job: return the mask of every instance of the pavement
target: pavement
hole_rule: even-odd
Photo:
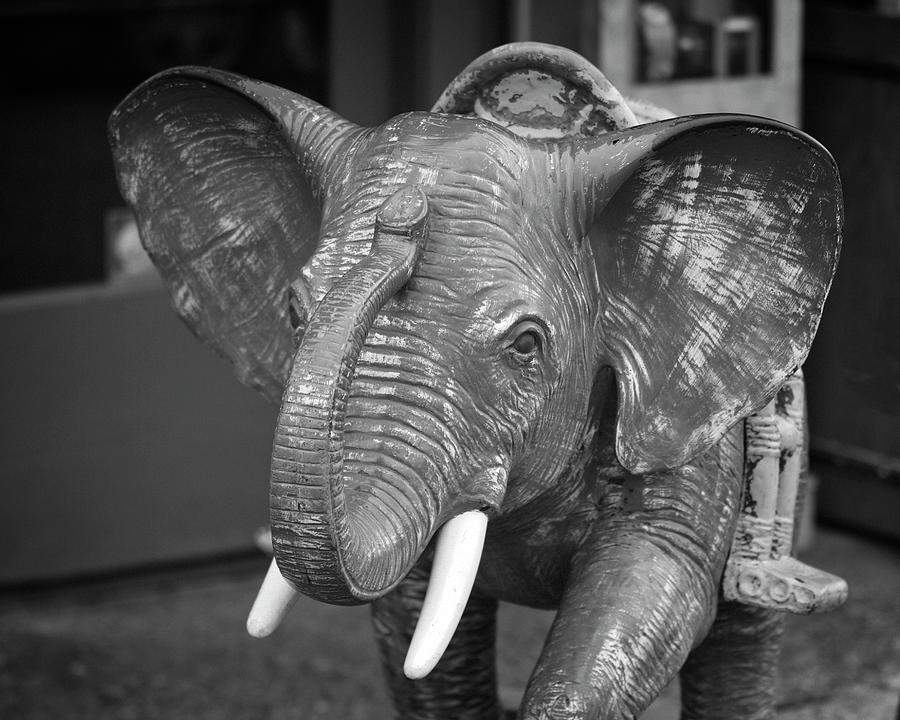
[[[256,720],[378,720],[391,717],[365,607],[330,607],[302,599],[276,635],[262,641],[249,638],[243,629],[246,616],[268,561],[261,555],[182,568],[162,570],[40,588],[0,591],[0,718],[14,720],[77,718],[107,720],[246,718]],[[778,703],[780,720],[897,720],[900,687],[900,547],[833,530],[820,530],[805,560],[844,577],[850,583],[850,598],[844,608],[826,615],[789,618],[782,659]],[[503,605],[500,612],[498,636],[500,692],[505,704],[516,705],[552,617],[550,613]],[[644,716],[644,720],[673,720],[678,717],[677,684],[673,684]]]

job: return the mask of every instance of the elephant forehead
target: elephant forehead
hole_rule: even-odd
[[[523,259],[523,252],[511,253],[504,246],[482,243],[473,251],[474,244],[467,242],[455,244],[449,241],[436,243],[427,250],[404,290],[388,308],[414,320],[418,325],[429,324],[457,333],[467,334],[478,344],[504,336],[518,321],[526,317],[536,317],[546,324],[552,335],[575,324],[581,327],[579,319],[588,318],[593,311],[594,294],[588,291],[590,275],[579,270],[576,258],[562,251],[555,257],[549,252]]]
[[[482,128],[486,123],[468,123],[467,128],[481,131],[467,137],[456,133],[427,133],[417,124],[418,133],[401,133],[400,128],[382,127],[354,157],[336,192],[328,200],[325,208],[320,250],[337,260],[359,258],[366,252],[371,239],[377,210],[392,194],[405,185],[417,185],[424,191],[429,201],[429,246],[448,244],[455,247],[466,245],[465,252],[495,252],[485,245],[505,245],[512,251],[531,235],[530,226],[545,223],[550,215],[551,198],[545,177],[534,166],[525,147],[515,138],[499,129]],[[427,121],[448,120],[439,116],[425,116]]]
[[[469,318],[496,326],[503,326],[519,315],[531,313],[545,314],[551,294],[547,292],[546,274],[530,272],[513,258],[496,255],[467,256],[433,252],[426,254],[407,286],[409,302],[432,310],[438,318]]]
[[[496,125],[474,118],[418,113],[398,117],[375,130],[354,157],[338,193],[328,201],[320,246],[312,268],[320,278],[337,278],[369,252],[377,209],[400,187],[411,184],[421,186],[429,200],[429,227],[425,251],[408,287],[410,299],[421,295],[423,303],[443,302],[449,312],[497,319],[535,305],[545,305],[549,288],[561,288],[574,275],[572,247],[563,215],[555,210],[556,198],[547,179],[547,169],[535,149]],[[318,290],[317,295],[327,290],[327,283]]]
[[[533,171],[533,156],[526,144],[498,126],[473,118],[416,113],[399,117],[374,130],[364,149],[357,153],[351,166],[351,182],[358,186],[357,192],[367,193],[367,185],[374,183],[380,187],[419,184],[438,206],[448,194],[463,197],[474,206],[500,204],[507,206],[520,205],[538,179]]]
[[[559,236],[559,230],[548,212],[536,207],[528,211],[521,206],[490,211],[481,206],[471,207],[464,198],[445,195],[435,209],[427,237],[425,251],[408,285],[412,297],[418,294],[446,307],[444,312],[502,325],[523,314],[551,315],[557,304],[554,299],[564,287],[571,291],[578,270],[568,242]]]
[[[363,216],[375,210],[385,198],[401,186],[412,184],[422,187],[430,204],[429,257],[432,262],[454,264],[461,258],[485,260],[496,255],[523,269],[556,254],[548,243],[559,245],[568,229],[560,225],[559,198],[548,175],[548,167],[539,150],[495,124],[476,118],[428,113],[413,113],[398,117],[376,130],[362,153],[354,161],[344,207],[356,207]]]

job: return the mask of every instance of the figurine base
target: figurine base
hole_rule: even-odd
[[[757,560],[741,560],[733,559],[728,563],[723,580],[723,592],[725,599],[759,607],[800,614],[828,611],[839,606],[846,600],[848,589],[846,582],[839,577],[812,567],[790,556],[775,559]]]

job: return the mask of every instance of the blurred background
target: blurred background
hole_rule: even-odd
[[[893,607],[900,573],[900,51],[900,1],[761,0],[333,0],[329,3],[275,0],[5,0],[0,3],[0,60],[6,69],[0,120],[0,388],[0,717],[141,717],[216,716],[215,703],[154,705],[152,687],[218,688],[211,678],[200,680],[179,663],[234,671],[253,656],[262,685],[289,671],[368,683],[356,695],[382,697],[370,647],[357,672],[316,669],[287,639],[272,652],[228,643],[196,659],[189,649],[219,633],[240,631],[254,575],[266,564],[254,549],[254,533],[267,522],[267,479],[275,410],[245,387],[181,325],[139,245],[132,220],[117,191],[106,135],[106,118],[122,98],[146,77],[175,64],[210,65],[257,77],[307,95],[360,124],[375,124],[402,111],[429,108],[454,75],[482,52],[511,40],[539,40],[572,48],[595,63],[622,92],[684,114],[727,110],[773,117],[801,127],[831,150],[842,173],[846,208],[844,247],[839,271],[806,369],[818,524],[824,528],[821,566],[837,557],[855,569],[883,587],[873,607]],[[175,656],[160,649],[156,679],[138,689],[118,679],[90,684],[101,656],[114,678],[117,659],[91,653],[90,630],[119,629],[122,652],[147,643],[139,628],[184,622]],[[298,715],[296,689],[287,684],[263,704],[231,705],[236,717],[358,716],[333,697],[313,694]],[[877,684],[886,698],[900,689],[900,610],[868,620],[884,644]],[[365,635],[365,617],[308,609],[313,625],[354,622]],[[166,593],[172,605],[149,602],[142,615],[141,592]],[[203,602],[221,602],[222,624],[202,614]],[[61,649],[50,642],[77,625],[81,634]],[[71,712],[37,701],[58,691]],[[531,634],[537,652],[546,619],[536,619]],[[341,635],[351,656],[358,652],[353,629]],[[301,627],[292,636],[298,647],[308,642]],[[104,611],[103,597],[119,598]]]

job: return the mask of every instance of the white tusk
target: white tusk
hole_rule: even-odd
[[[487,517],[482,511],[468,511],[453,518],[439,531],[431,575],[418,622],[404,664],[404,674],[411,679],[423,678],[430,673],[445,651],[456,629],[466,605],[477,573],[483,547],[487,525]]]
[[[273,558],[250,612],[246,624],[248,633],[255,638],[263,638],[269,636],[280,624],[300,594],[281,574]]]

